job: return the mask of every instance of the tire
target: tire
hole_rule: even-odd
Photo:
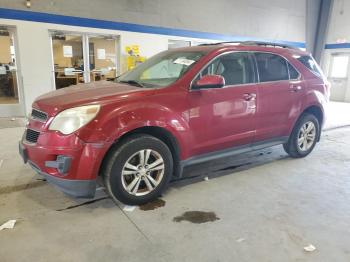
[[[114,201],[118,200],[124,204],[133,205],[141,205],[157,198],[164,191],[168,184],[173,173],[173,158],[171,152],[165,143],[155,137],[145,134],[135,134],[122,141],[113,148],[108,155],[102,173],[107,192],[111,196]]]
[[[315,146],[320,136],[320,127],[318,119],[312,114],[304,113],[298,120],[294,127],[292,132],[287,143],[283,145],[284,150],[293,158],[301,158],[306,156],[311,153]],[[315,128],[313,132],[305,133],[305,131],[309,129],[312,130],[311,128]],[[313,140],[310,139],[313,137]]]

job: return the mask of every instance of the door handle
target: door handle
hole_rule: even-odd
[[[302,90],[302,87],[299,85],[291,85],[290,87],[290,91],[293,92],[297,92]]]
[[[254,101],[256,98],[256,94],[254,93],[245,93],[243,96],[244,100],[249,101]]]

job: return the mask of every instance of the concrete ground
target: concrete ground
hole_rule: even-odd
[[[350,261],[350,128],[334,129],[323,133],[322,139],[312,154],[303,159],[290,159],[279,146],[235,158],[230,158],[189,168],[184,172],[196,178],[173,183],[161,199],[147,206],[133,208],[114,204],[100,188],[94,201],[71,199],[47,184],[26,165],[22,164],[17,152],[17,142],[23,131],[23,127],[0,128],[0,225],[11,219],[18,220],[14,228],[0,231],[0,261],[179,261]],[[302,249],[311,243],[317,250],[308,253]]]

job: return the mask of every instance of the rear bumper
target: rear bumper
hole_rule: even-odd
[[[96,179],[94,180],[77,180],[65,179],[53,176],[50,175],[42,171],[33,163],[29,160],[28,159],[28,164],[40,175],[44,177],[48,182],[56,187],[61,191],[70,196],[78,198],[92,198],[95,196],[96,188]]]

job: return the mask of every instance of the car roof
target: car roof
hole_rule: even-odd
[[[281,44],[269,42],[263,42],[245,41],[243,42],[222,42],[216,43],[204,44],[197,46],[185,47],[175,49],[178,51],[190,52],[191,51],[209,53],[215,51],[252,51],[269,52],[283,54],[287,53],[292,54],[304,56],[310,54],[296,47],[290,46],[285,44]]]

